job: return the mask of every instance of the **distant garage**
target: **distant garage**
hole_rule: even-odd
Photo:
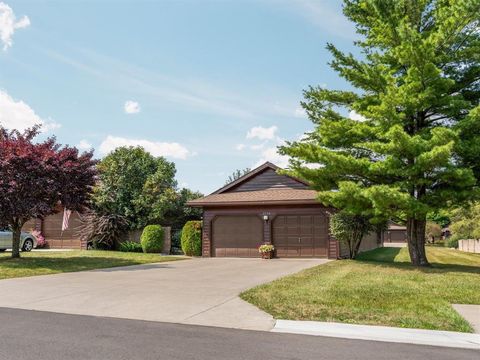
[[[388,229],[384,231],[384,242],[387,243],[405,243],[407,240],[407,233],[406,226],[391,222],[390,222],[388,226]]]
[[[333,210],[323,206],[316,200],[317,193],[304,181],[278,173],[279,167],[267,162],[242,177],[205,197],[191,201],[187,205],[203,208],[202,249],[202,255],[206,257],[259,257],[258,248],[262,243],[274,244],[276,257],[323,257],[336,258],[342,255],[343,251],[337,241],[329,235],[329,219]]]

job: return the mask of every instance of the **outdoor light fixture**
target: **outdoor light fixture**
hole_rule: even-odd
[[[268,221],[269,220],[269,216],[267,215],[263,215],[263,219],[264,221]]]

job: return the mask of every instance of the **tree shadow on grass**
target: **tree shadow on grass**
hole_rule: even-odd
[[[405,270],[414,270],[421,271],[425,273],[439,273],[458,272],[480,274],[480,266],[457,264],[447,264],[432,262],[430,267],[416,267],[411,264],[410,259],[399,259],[397,258],[402,248],[378,248],[376,249],[359,254],[356,260],[361,263],[373,263],[377,266],[388,268],[393,268]]]

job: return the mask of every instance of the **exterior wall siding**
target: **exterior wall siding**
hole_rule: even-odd
[[[262,190],[279,189],[285,188],[300,189],[305,189],[309,188],[306,185],[287,176],[278,174],[272,169],[267,169],[249,180],[236,186],[229,190],[229,192],[254,191]]]
[[[225,215],[255,215],[262,219],[266,215],[269,217],[268,221],[263,221],[264,226],[263,231],[263,242],[268,243],[272,243],[272,224],[275,217],[279,215],[294,214],[321,214],[329,217],[332,209],[327,208],[320,205],[302,206],[298,206],[260,206],[238,207],[205,207],[203,214],[202,239],[202,256],[207,257],[212,256],[212,242],[213,238],[212,227],[212,223],[215,217]],[[332,238],[328,235],[327,253],[329,258],[337,258],[338,254],[338,248],[336,240]]]

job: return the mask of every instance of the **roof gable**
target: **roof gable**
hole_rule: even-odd
[[[276,173],[280,168],[269,162],[267,162],[251,171],[238,179],[216,191],[212,194],[219,194],[231,192],[256,191],[290,189],[308,189],[309,187],[307,183],[299,179],[286,175]]]

